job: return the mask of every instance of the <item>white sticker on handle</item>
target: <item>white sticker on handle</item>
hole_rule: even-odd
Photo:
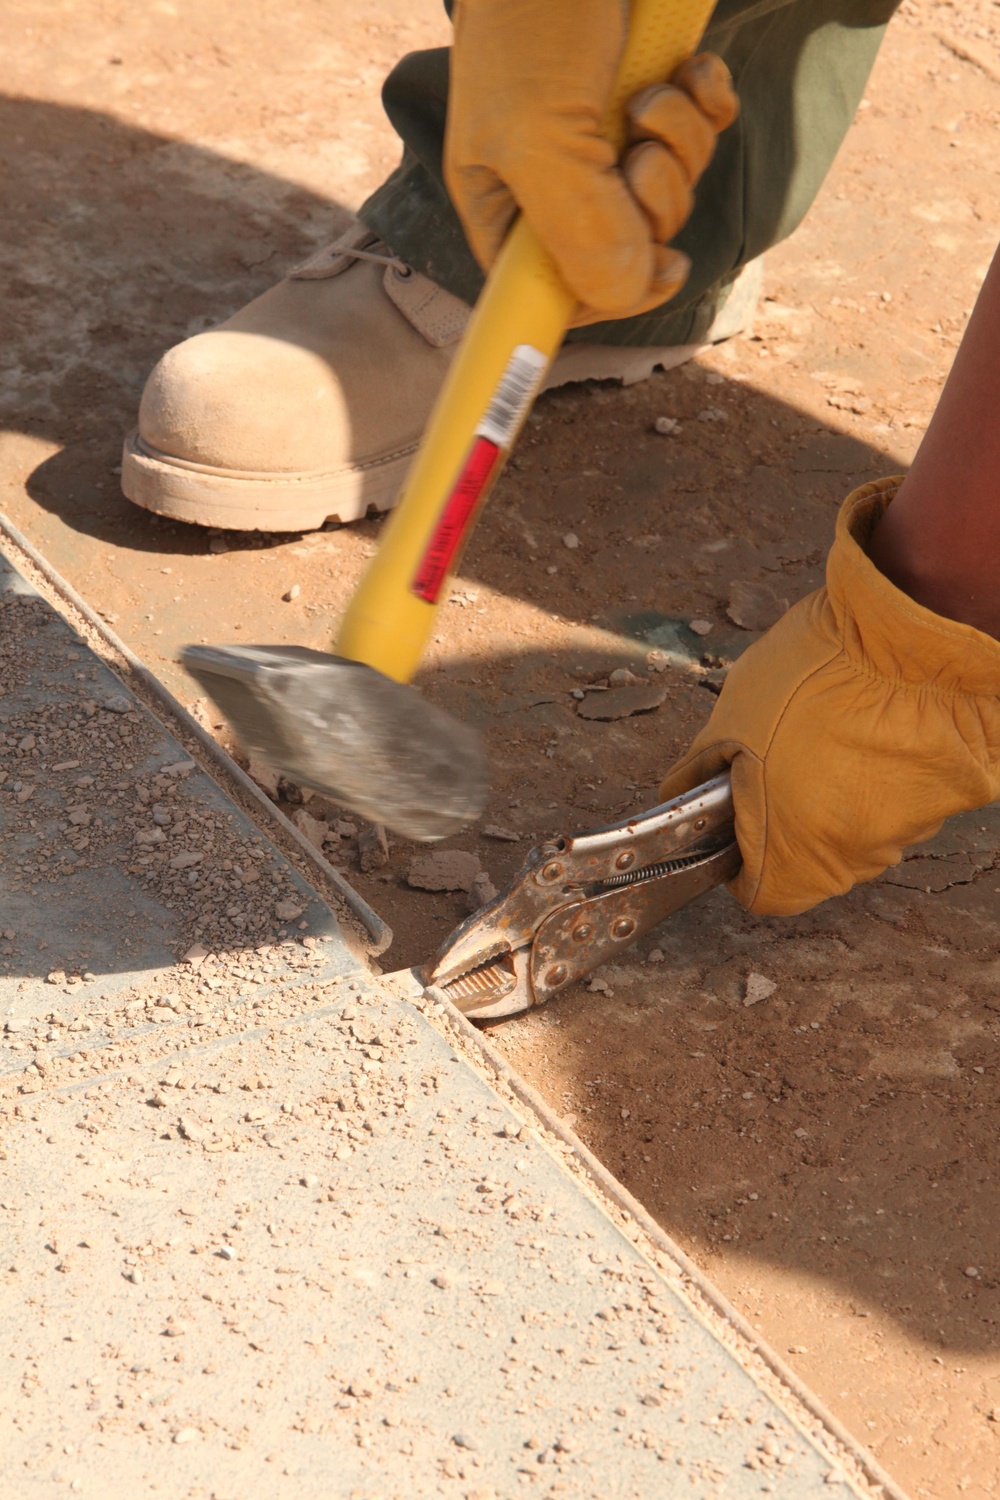
[[[475,433],[505,450],[511,447],[548,366],[548,360],[537,348],[522,343],[514,349],[484,417]]]

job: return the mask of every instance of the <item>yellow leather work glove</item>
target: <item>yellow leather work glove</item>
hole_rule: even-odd
[[[841,510],[822,588],[795,605],[732,667],[711,718],[688,752],[667,774],[660,792],[665,799],[686,791],[731,765],[737,837],[745,863],[730,888],[744,906],[757,914],[795,914],[877,875],[900,860],[904,847],[933,837],[947,816],[983,805],[1000,796],[1000,642],[969,626],[943,618],[913,601],[873,567],[864,549],[901,481],[896,478],[865,485],[847,498]]]
[[[582,306],[576,324],[635,314],[659,305],[681,288],[690,267],[686,256],[664,247],[686,221],[693,203],[693,187],[713,155],[716,135],[734,120],[738,106],[727,67],[712,53],[692,58],[675,73],[672,84],[644,89],[630,105],[630,146],[621,163],[600,129],[627,31],[627,6],[620,0],[456,0],[444,163],[445,181],[474,253],[484,270],[490,267],[518,210],[523,211]]]

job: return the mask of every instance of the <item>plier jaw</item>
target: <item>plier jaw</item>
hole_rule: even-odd
[[[511,1016],[540,1004],[623,949],[680,907],[737,874],[741,861],[735,834],[730,779],[728,773],[658,807],[603,829],[549,841],[533,849],[508,888],[459,926],[420,973],[425,986],[441,989],[470,1019],[489,1020]]]

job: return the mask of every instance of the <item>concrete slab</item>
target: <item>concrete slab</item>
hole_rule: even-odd
[[[7,565],[1,583],[0,928],[0,1008],[7,1028],[0,1040],[0,1302],[6,1358],[0,1365],[0,1490],[5,1495],[157,1493],[180,1497],[338,1496],[376,1500],[425,1495],[493,1500],[512,1495],[647,1497],[679,1490],[696,1497],[898,1495],[868,1459],[727,1313],[724,1303],[462,1022],[406,976],[371,975],[332,909],[181,745],[115,677],[82,639]]]

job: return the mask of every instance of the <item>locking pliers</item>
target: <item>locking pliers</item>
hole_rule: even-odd
[[[468,1018],[483,1020],[507,1017],[540,1004],[617,953],[681,906],[737,874],[741,861],[736,835],[729,774],[717,777],[686,794],[606,828],[551,840],[533,849],[508,888],[459,926],[420,973],[423,984],[441,989]]]

